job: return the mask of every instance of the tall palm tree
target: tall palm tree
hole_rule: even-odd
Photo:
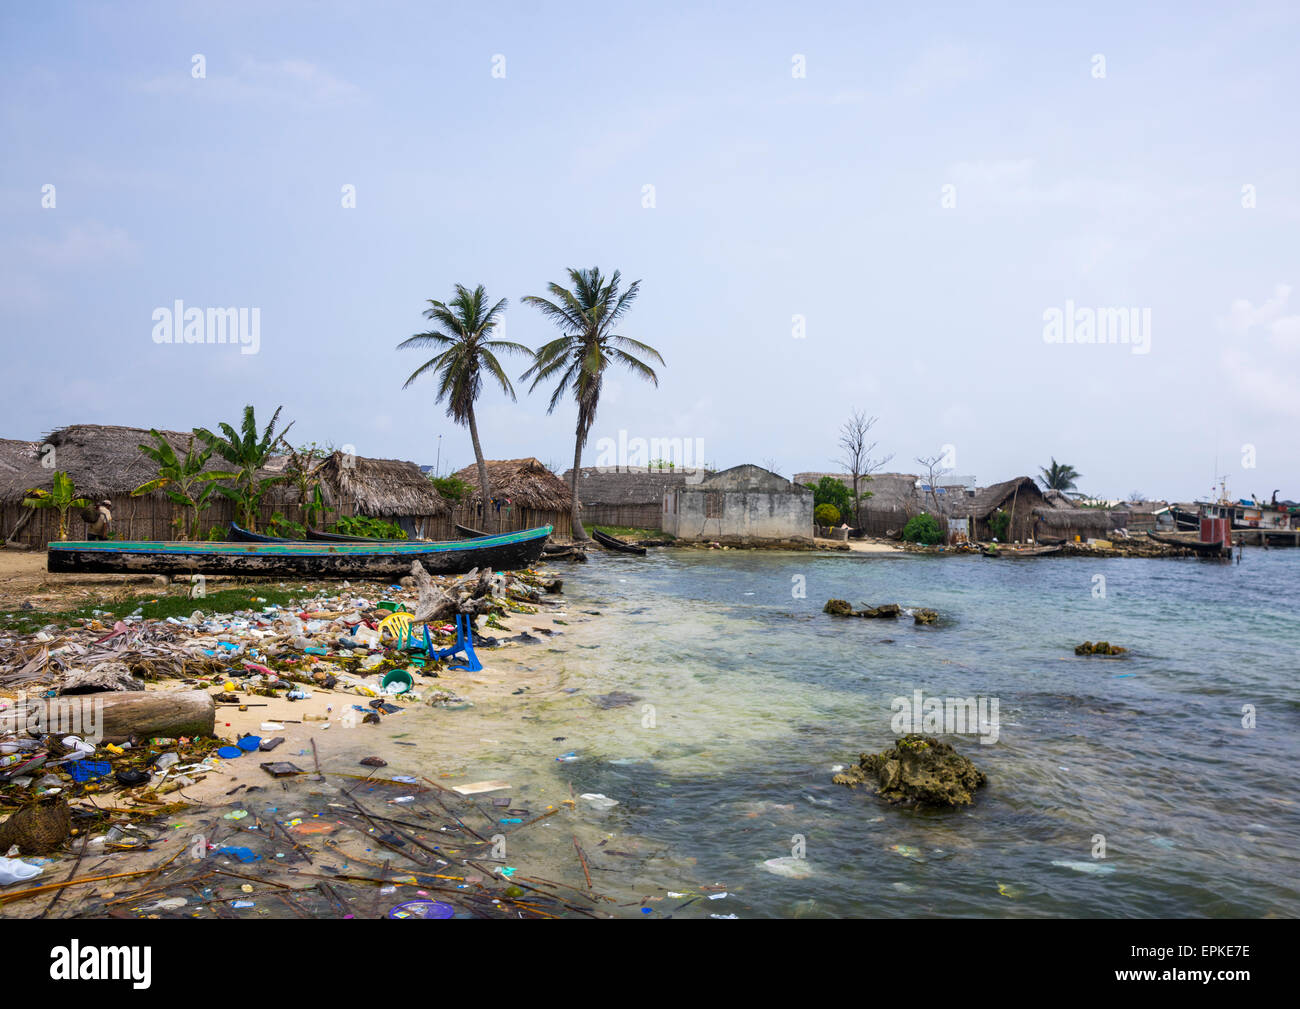
[[[547,409],[551,413],[571,388],[577,404],[575,451],[571,475],[573,536],[578,540],[587,538],[579,516],[578,482],[581,454],[595,419],[604,373],[613,362],[658,386],[656,372],[631,351],[665,364],[659,352],[645,343],[612,332],[616,324],[624,317],[637,297],[640,281],[635,281],[620,295],[621,274],[616,270],[608,279],[595,267],[585,270],[568,268],[572,291],[552,282],[547,287],[554,300],[529,295],[522,300],[536,307],[565,334],[534,352],[534,362],[521,378],[534,377],[530,391],[553,376],[559,379]]]
[[[488,309],[485,288],[480,284],[472,291],[457,283],[450,303],[431,300],[423,315],[436,324],[428,331],[413,335],[398,345],[398,349],[410,347],[432,347],[441,351],[414,371],[403,385],[404,390],[425,373],[433,372],[439,377],[435,402],[447,401],[446,413],[454,422],[468,427],[475,456],[485,518],[490,504],[490,484],[477,427],[474,405],[482,388],[482,375],[485,370],[512,399],[516,399],[514,389],[495,353],[504,352],[531,354],[530,349],[519,344],[490,338],[508,301],[504,298]]]
[[[1067,464],[1058,464],[1052,456],[1050,468],[1040,468],[1039,482],[1048,490],[1057,490],[1063,492],[1075,489],[1077,481],[1082,477],[1073,467]]]

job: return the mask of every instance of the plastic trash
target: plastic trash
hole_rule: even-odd
[[[42,873],[41,867],[31,865],[19,859],[0,856],[0,885],[7,885],[31,879]]]
[[[414,918],[435,919],[449,919],[454,916],[455,910],[453,906],[445,902],[437,901],[420,900],[406,902],[392,907],[387,913],[386,917],[390,919],[410,919]]]
[[[613,799],[599,793],[583,793],[578,798],[586,805],[596,811],[607,811],[619,804],[618,800]]]

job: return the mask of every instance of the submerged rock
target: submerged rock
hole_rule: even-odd
[[[934,609],[926,608],[919,608],[913,611],[914,620],[916,624],[932,624],[936,622],[938,618],[938,613]]]
[[[858,764],[835,776],[832,782],[854,788],[860,785],[873,785],[877,795],[893,803],[946,807],[972,804],[974,791],[986,784],[986,776],[967,758],[957,753],[952,746],[935,738],[914,733],[899,739],[896,744],[879,754],[861,754]]]
[[[1087,641],[1075,647],[1075,655],[1121,655],[1127,652],[1126,648],[1103,641],[1095,643]]]
[[[858,612],[858,616],[869,618],[897,618],[901,612],[900,604],[890,603],[874,607],[868,607]]]
[[[829,599],[825,605],[823,612],[828,614],[840,616],[850,616],[854,615],[852,607],[846,600],[840,599]]]

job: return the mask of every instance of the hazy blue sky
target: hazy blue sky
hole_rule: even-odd
[[[424,299],[448,297],[456,281],[508,298],[507,337],[534,347],[555,333],[519,300],[575,266],[598,265],[644,282],[625,332],[659,347],[667,361],[657,390],[618,374],[608,384],[592,439],[617,436],[703,438],[706,460],[721,466],[772,459],[783,473],[832,468],[837,427],[854,408],[880,416],[877,435],[895,470],[951,444],[957,469],[987,482],[1033,472],[1053,455],[1084,473],[1082,488],[1107,495],[1205,496],[1219,467],[1233,493],[1300,497],[1300,142],[1300,17],[1296,4],[1085,4],[1073,13],[1022,6],[878,4],[290,3],[8,3],[1,9],[0,322],[6,334],[2,436],[31,438],[73,421],[188,428],[283,404],[297,440],[353,444],[360,453],[433,462],[439,433],[444,462],[471,463],[469,439],[432,404],[432,383],[401,391],[420,354],[393,348],[423,326]],[[546,397],[521,388],[517,405],[492,392],[481,402],[481,436],[488,456],[571,460],[573,407],[545,416]],[[259,308],[260,350],[154,343],[152,313],[180,299],[188,306]],[[1045,312],[1075,307],[1150,309],[1150,348],[1045,343]],[[1243,468],[1243,445],[1254,446],[1257,469]],[[341,206],[345,185],[355,186],[356,208]]]

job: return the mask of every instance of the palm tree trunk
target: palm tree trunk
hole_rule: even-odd
[[[580,504],[578,496],[578,484],[582,444],[582,440],[579,435],[575,440],[575,452],[571,477],[571,494],[572,498],[571,515],[572,538],[576,541],[589,539],[580,518]]]
[[[488,519],[491,507],[491,498],[488,473],[480,443],[474,411],[471,405],[468,415],[468,423],[479,476],[484,519]]]

